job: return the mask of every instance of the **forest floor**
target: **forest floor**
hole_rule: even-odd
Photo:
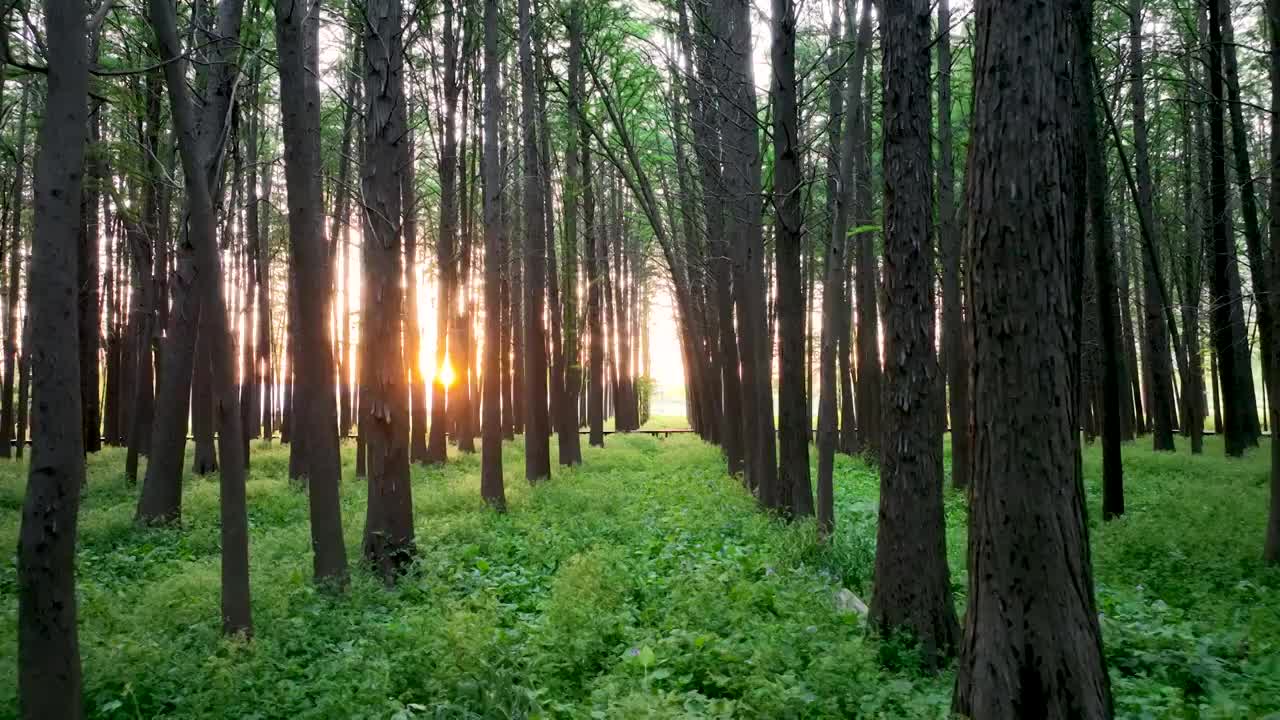
[[[717,451],[686,435],[668,438],[609,436],[606,449],[583,448],[585,464],[533,489],[524,482],[521,446],[509,443],[504,455],[509,513],[495,516],[479,501],[479,457],[455,455],[444,468],[413,468],[418,562],[395,589],[388,590],[364,568],[355,569],[349,594],[336,598],[313,589],[306,497],[286,480],[288,449],[255,445],[248,488],[255,637],[247,644],[220,638],[217,482],[188,478],[181,528],[142,530],[132,524],[137,489],[124,485],[124,451],[109,449],[90,459],[87,493],[80,516],[79,613],[88,718],[484,718],[823,717],[946,718],[953,676],[921,673],[908,647],[867,638],[859,614],[836,606],[842,587],[868,600],[874,552],[878,478],[861,460],[837,458],[837,537],[828,548],[815,543],[812,523],[788,525],[757,512],[753,500],[725,473]],[[1099,449],[1085,452],[1094,561],[1103,630],[1119,716],[1133,718],[1245,718],[1280,711],[1280,571],[1260,566],[1269,466],[1264,448],[1239,461],[1223,460],[1221,444],[1209,438],[1204,456],[1154,454],[1146,438],[1125,448],[1129,514],[1104,526],[1099,519]],[[12,559],[0,567],[0,717],[16,712],[16,576]],[[25,466],[0,464],[0,546],[10,553],[17,539]],[[348,555],[358,561],[367,490],[353,478],[354,447],[346,446],[342,496]],[[965,497],[947,491],[948,548],[958,608],[963,611],[965,584]]]

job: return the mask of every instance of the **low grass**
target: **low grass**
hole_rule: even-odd
[[[908,648],[867,638],[857,614],[839,612],[832,597],[842,587],[868,599],[874,552],[878,481],[872,467],[843,455],[836,460],[838,535],[829,547],[816,545],[812,523],[785,524],[765,516],[724,468],[716,450],[686,435],[667,438],[610,435],[606,449],[584,448],[584,465],[533,489],[524,482],[521,445],[509,443],[504,454],[509,513],[495,516],[479,501],[478,456],[454,456],[444,468],[413,468],[418,561],[395,589],[388,589],[358,565],[348,594],[335,598],[312,588],[306,497],[286,481],[288,449],[258,445],[248,486],[255,635],[250,643],[224,640],[219,635],[217,482],[188,477],[181,528],[142,530],[132,524],[136,489],[124,484],[122,450],[107,450],[89,460],[89,481],[81,515],[78,581],[86,715],[93,718],[730,718],[947,717],[953,678],[919,671]],[[1265,450],[1241,460],[1223,460],[1221,445],[1210,438],[1202,457],[1153,454],[1145,441],[1125,448],[1129,514],[1104,526],[1098,519],[1098,450],[1085,450],[1098,598],[1119,716],[1133,718],[1243,718],[1280,712],[1280,572],[1259,563],[1267,494]],[[16,575],[11,561],[0,574],[0,717],[16,713]],[[12,548],[16,541],[26,469],[19,462],[0,465],[0,545]],[[357,561],[367,491],[353,476],[353,447],[345,447],[342,495],[348,554]],[[947,491],[948,547],[958,605],[964,604],[965,505],[963,495]]]

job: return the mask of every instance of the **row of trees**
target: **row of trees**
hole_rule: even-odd
[[[482,436],[482,496],[496,510],[505,508],[501,442],[523,432],[527,480],[550,478],[552,434],[563,465],[580,463],[579,425],[600,445],[607,413],[622,431],[640,426],[647,297],[660,281],[673,300],[691,424],[770,511],[792,518],[817,514],[823,537],[834,531],[833,453],[865,453],[881,464],[882,492],[871,624],[883,633],[909,632],[932,664],[960,654],[955,709],[972,717],[1111,714],[1093,596],[1077,430],[1104,443],[1104,517],[1124,512],[1119,442],[1150,429],[1156,449],[1172,449],[1180,426],[1197,452],[1207,408],[1198,307],[1208,285],[1211,378],[1228,454],[1240,454],[1261,435],[1251,371],[1250,324],[1256,320],[1267,369],[1280,355],[1258,196],[1250,161],[1261,133],[1255,79],[1242,75],[1228,1],[1110,8],[1094,17],[1092,2],[978,2],[972,15],[954,19],[946,2],[840,3],[799,11],[793,0],[772,0],[768,94],[757,90],[752,7],[742,0],[674,1],[646,18],[608,1],[440,3],[367,0],[348,7],[275,0],[270,18],[241,0],[188,6],[149,0],[145,8],[48,0],[42,17],[4,31],[7,64],[23,78],[16,133],[24,148],[28,116],[44,91],[27,296],[34,440],[20,551],[22,707],[31,718],[79,714],[73,566],[75,513],[83,483],[83,452],[106,440],[128,444],[128,476],[148,457],[136,515],[145,524],[179,520],[188,422],[196,438],[195,470],[220,469],[224,630],[251,633],[245,483],[250,438],[288,430],[292,475],[308,487],[316,581],[340,591],[349,573],[338,502],[340,433],[357,423],[359,470],[370,486],[362,555],[391,584],[415,554],[409,463],[445,461],[450,438],[465,452]],[[970,593],[963,630],[954,609],[944,549],[942,437],[952,427],[954,483],[970,487]],[[24,152],[15,153],[5,357],[18,357]],[[419,357],[424,288],[437,294],[430,390]],[[6,369],[0,435],[26,417],[24,397],[14,398]],[[420,236],[433,240],[435,283],[420,283]],[[1247,272],[1242,272],[1234,238],[1236,206],[1244,219]],[[1280,506],[1273,509],[1266,556],[1280,557]],[[282,167],[286,211],[276,223],[270,202]],[[1280,185],[1270,182],[1271,223],[1280,218]],[[1280,13],[1262,23],[1279,46]],[[1280,504],[1280,462],[1273,462],[1273,496]],[[808,458],[817,439],[816,499]]]

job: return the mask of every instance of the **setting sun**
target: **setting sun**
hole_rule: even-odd
[[[455,373],[449,360],[447,354],[445,360],[437,374],[437,381],[447,389],[451,387],[455,380]]]

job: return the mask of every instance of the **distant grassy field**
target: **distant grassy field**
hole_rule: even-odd
[[[219,637],[217,482],[188,477],[182,528],[143,531],[132,524],[136,489],[124,485],[122,450],[93,456],[81,520],[79,566],[80,616],[87,716],[95,718],[738,718],[947,717],[952,676],[922,674],[908,648],[868,639],[857,615],[838,611],[832,597],[842,587],[868,599],[875,540],[877,477],[862,461],[840,457],[837,464],[838,535],[829,547],[816,545],[812,523],[784,524],[762,515],[736,481],[725,476],[718,452],[691,437],[610,436],[606,449],[584,448],[585,464],[533,489],[524,482],[520,443],[504,450],[510,513],[494,516],[478,499],[478,456],[455,456],[443,468],[415,468],[413,487],[419,561],[391,591],[357,567],[349,594],[335,599],[312,589],[306,497],[286,481],[287,448],[255,447],[249,488],[255,639],[243,645]],[[1098,520],[1098,450],[1086,449],[1093,551],[1107,653],[1120,716],[1130,718],[1247,718],[1280,711],[1280,573],[1259,564],[1267,489],[1265,448],[1240,461],[1224,460],[1217,439],[1208,440],[1205,456],[1154,455],[1145,440],[1125,448],[1129,515],[1105,526]],[[0,568],[0,717],[16,713],[16,577],[12,560]],[[353,477],[353,447],[345,447],[342,495],[348,554],[358,561],[366,491]],[[15,547],[25,467],[0,464],[0,546]],[[948,490],[949,553],[958,605],[964,604],[965,505],[963,495]],[[683,418],[654,418],[658,427],[684,427]]]

